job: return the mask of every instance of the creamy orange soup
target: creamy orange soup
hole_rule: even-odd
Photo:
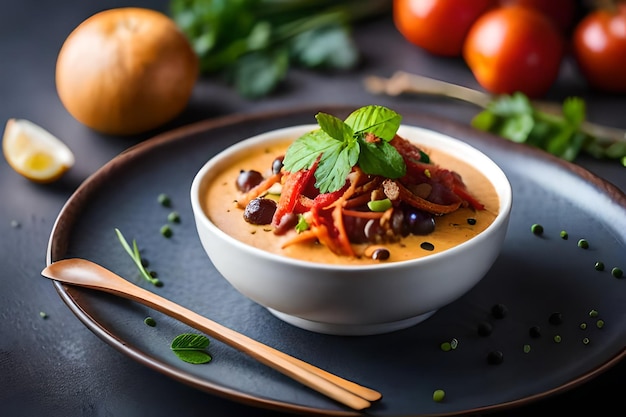
[[[271,225],[252,225],[243,219],[243,209],[237,207],[236,201],[241,195],[235,186],[240,170],[256,170],[268,176],[275,158],[285,153],[290,141],[263,149],[258,153],[246,155],[218,174],[208,186],[204,203],[204,208],[208,216],[215,225],[231,236],[247,244],[263,250],[301,260],[329,264],[343,264],[347,265],[381,263],[365,255],[373,248],[363,245],[354,245],[355,251],[363,256],[352,257],[336,255],[322,245],[314,243],[294,244],[282,249],[283,242],[293,236],[294,231],[282,236],[275,235]],[[461,208],[452,213],[435,218],[435,230],[430,234],[421,236],[409,235],[398,242],[379,245],[389,250],[390,256],[385,262],[403,261],[423,257],[446,250],[470,239],[486,229],[494,220],[499,209],[499,200],[494,187],[486,177],[468,164],[438,150],[422,148],[430,157],[432,162],[444,168],[459,173],[471,194],[486,207],[483,211],[469,208]]]

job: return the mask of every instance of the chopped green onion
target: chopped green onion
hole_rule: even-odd
[[[372,200],[367,203],[369,209],[374,212],[383,212],[387,210],[392,207],[392,204],[390,199],[386,198],[387,199],[377,200]]]

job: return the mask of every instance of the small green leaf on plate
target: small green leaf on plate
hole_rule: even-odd
[[[193,364],[202,364],[210,362],[212,359],[211,355],[206,350],[209,345],[210,341],[206,336],[198,334],[184,333],[175,337],[171,343],[171,349],[176,355],[180,359],[185,362]]]

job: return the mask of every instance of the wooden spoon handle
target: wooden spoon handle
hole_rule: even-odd
[[[172,317],[204,333],[249,355],[264,364],[325,395],[355,410],[360,410],[370,407],[371,402],[379,399],[383,396],[376,391],[344,379],[254,340],[145,289],[130,283],[107,269],[87,260],[77,259],[66,259],[51,264],[42,271],[43,276],[63,282],[108,292],[138,302]]]

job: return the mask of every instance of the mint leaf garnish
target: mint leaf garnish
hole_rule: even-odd
[[[401,116],[392,110],[381,106],[369,105],[356,110],[344,121],[334,116],[321,112],[316,115],[316,119],[321,129],[306,133],[296,140],[287,150],[283,163],[286,171],[293,172],[311,168],[319,158],[319,164],[315,172],[316,186],[321,193],[335,192],[344,186],[349,172],[357,165],[367,174],[384,176],[390,178],[398,178],[404,175],[406,171],[404,160],[395,148],[388,143],[394,138],[402,120]]]
[[[188,363],[197,364],[209,363],[212,359],[212,357],[206,350],[209,345],[210,341],[206,336],[198,334],[186,333],[179,335],[172,340],[170,348],[176,355],[180,359]]]

